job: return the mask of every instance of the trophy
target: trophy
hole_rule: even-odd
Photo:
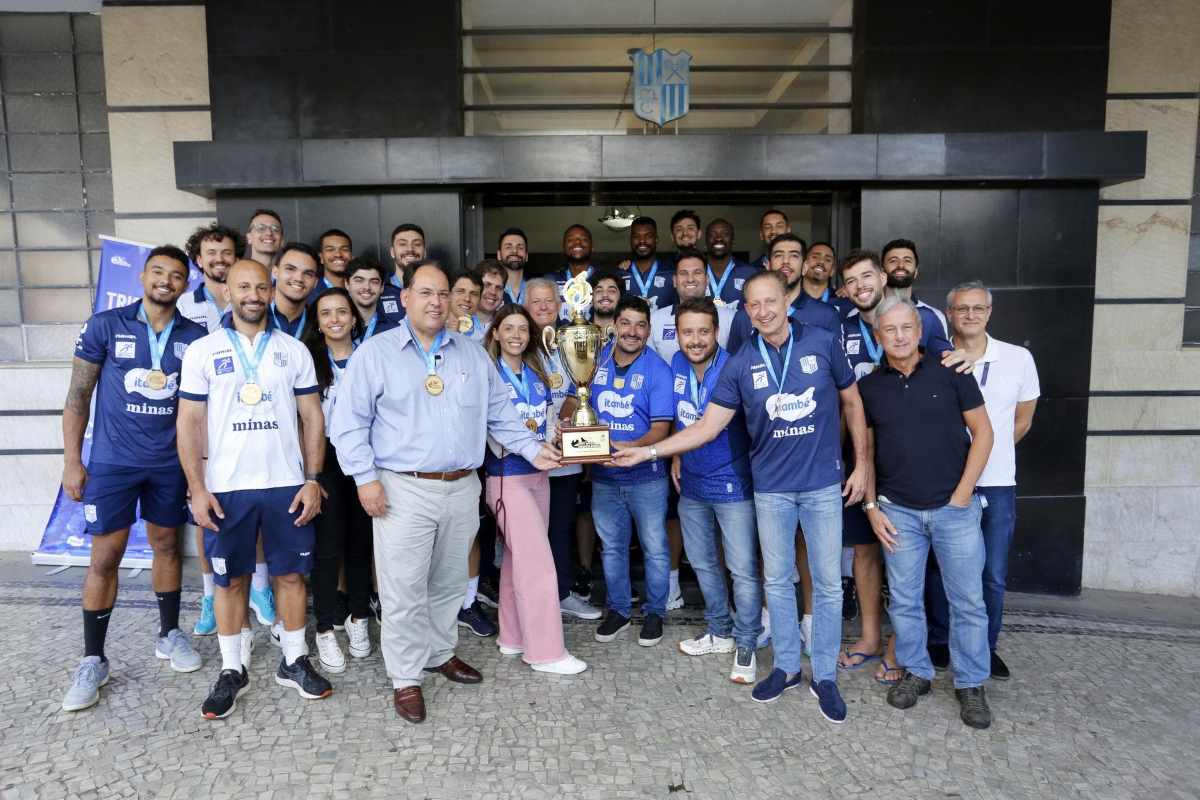
[[[564,299],[571,314],[571,323],[559,329],[547,325],[543,330],[542,339],[547,351],[558,350],[560,362],[575,383],[579,403],[568,424],[561,425],[563,463],[603,462],[610,459],[611,454],[608,425],[600,424],[589,402],[590,393],[587,385],[593,378],[597,370],[599,353],[605,341],[604,332],[597,325],[587,322],[583,317],[583,310],[591,304],[592,289],[585,273],[580,273],[570,280],[564,288]]]

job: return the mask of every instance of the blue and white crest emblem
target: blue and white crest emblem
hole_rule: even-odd
[[[633,109],[636,116],[660,126],[687,115],[689,108],[690,63],[692,55],[684,49],[674,54],[660,48],[652,52],[639,51],[629,54],[633,64],[633,82],[634,86]]]

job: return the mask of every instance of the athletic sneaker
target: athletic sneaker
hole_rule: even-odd
[[[990,675],[993,680],[1008,680],[1011,674],[1007,665],[1001,657],[993,650],[990,655],[990,660],[991,670]]]
[[[590,570],[584,567],[577,567],[574,582],[571,588],[571,594],[575,595],[586,601],[590,601],[593,576]]]
[[[369,628],[369,619],[354,621],[352,615],[347,615],[344,622],[344,629],[347,633],[349,654],[353,657],[359,659],[368,657],[372,650]]]
[[[811,658],[812,632],[813,622],[811,617],[802,617],[800,626],[802,643],[802,652],[803,656]]]
[[[846,705],[841,696],[836,682],[832,680],[825,680],[810,683],[810,690],[813,696],[817,699],[820,712],[825,719],[836,724],[844,723],[847,715]]]
[[[315,639],[322,668],[331,673],[339,674],[345,671],[346,665],[346,659],[334,631],[330,630],[325,632],[317,632]]]
[[[268,627],[276,622],[276,612],[273,592],[269,584],[265,589],[259,589],[251,588],[249,596],[249,607],[254,613],[259,623]]]
[[[273,644],[278,647],[282,647],[281,640],[281,636],[284,629],[282,621],[281,620],[276,622],[270,627],[269,634]]]
[[[567,597],[560,601],[560,612],[564,615],[586,620],[597,620],[601,618],[602,611],[574,593],[568,593]]]
[[[597,642],[606,643],[613,641],[616,637],[627,629],[630,625],[630,619],[610,609],[605,616],[603,621],[596,631],[594,637]]]
[[[305,655],[297,658],[291,665],[286,664],[286,658],[281,658],[280,664],[275,677],[275,681],[278,685],[296,689],[299,694],[306,699],[322,699],[332,694],[332,687],[329,681],[317,672],[310,663],[309,658]]]
[[[955,694],[960,704],[960,717],[964,724],[977,729],[985,729],[991,726],[992,716],[987,701],[984,687],[980,686],[955,690]]]
[[[699,656],[713,654],[727,654],[735,651],[736,645],[734,638],[721,637],[707,632],[695,638],[678,642],[678,649],[687,656]]]
[[[659,616],[655,614],[646,614],[643,624],[639,633],[638,644],[644,647],[648,647],[656,645],[663,639],[663,619]]]
[[[801,684],[803,673],[799,670],[789,681],[785,671],[779,668],[774,668],[767,678],[757,684],[752,691],[752,699],[757,702],[766,703],[776,700],[786,691]]]
[[[561,675],[574,675],[584,672],[587,668],[587,664],[583,661],[568,653],[562,658],[553,662],[530,665],[533,670],[546,673]]]
[[[673,610],[677,610],[683,608],[685,604],[681,589],[678,584],[673,586],[667,602],[666,608],[668,611]]]
[[[62,705],[63,711],[76,711],[88,708],[96,704],[99,699],[99,689],[109,681],[109,662],[101,660],[99,656],[87,656],[82,659],[74,675],[72,683],[65,695]]]
[[[236,706],[236,700],[239,695],[249,688],[248,671],[244,668],[239,671],[230,669],[222,670],[212,690],[202,705],[202,716],[208,720],[222,719],[230,715]]]
[[[523,654],[524,652],[523,648],[517,647],[509,647],[499,643],[498,647],[500,655],[505,656],[518,656]]]
[[[481,578],[477,588],[477,600],[487,607],[497,609],[499,604],[499,593],[498,588],[495,583],[491,578]]]
[[[891,687],[887,692],[886,699],[889,705],[902,710],[910,708],[916,705],[920,696],[928,694],[931,690],[931,681],[917,676],[906,670],[899,682]]]
[[[200,655],[192,648],[189,638],[185,636],[181,630],[175,628],[169,632],[167,636],[158,638],[155,654],[158,659],[169,660],[171,668],[177,672],[186,673],[198,670],[202,663]]]
[[[738,684],[749,685],[755,683],[757,666],[755,650],[748,648],[738,648],[735,653],[734,663],[730,675],[730,681]]]
[[[214,596],[203,596],[201,605],[200,614],[194,625],[193,631],[193,635],[204,636],[215,634],[217,629],[214,608]]]
[[[458,610],[457,625],[470,631],[473,635],[484,638],[496,635],[498,631],[497,626],[484,613],[481,603],[477,600],[468,608]]]

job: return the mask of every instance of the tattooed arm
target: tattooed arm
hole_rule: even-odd
[[[81,459],[82,444],[89,419],[91,398],[99,377],[101,365],[76,357],[73,361],[72,375],[63,413],[64,465],[62,483],[64,490],[71,499],[78,501],[82,499],[84,485],[87,479],[87,473]]]

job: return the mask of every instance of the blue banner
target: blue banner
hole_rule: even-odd
[[[101,262],[93,308],[94,313],[128,305],[141,298],[143,292],[139,276],[153,246],[101,236],[102,244]],[[90,536],[86,533],[83,504],[70,499],[60,487],[40,544],[31,557],[34,564],[85,565],[90,562]],[[145,525],[139,515],[131,530],[125,556],[121,563],[122,567],[149,568],[153,554],[146,535]],[[82,459],[85,466],[89,461],[92,439],[92,425],[89,420],[82,447]],[[200,279],[199,271],[190,264],[189,287],[193,289]]]

